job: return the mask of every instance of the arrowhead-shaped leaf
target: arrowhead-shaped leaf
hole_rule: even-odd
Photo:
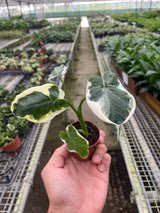
[[[49,79],[52,79],[58,76],[61,76],[66,73],[66,66],[62,64],[62,65],[55,67],[54,69],[49,76]]]
[[[89,153],[88,148],[88,141],[81,135],[80,134],[77,130],[77,129],[72,126],[73,125],[68,125],[66,131],[67,129],[67,132],[61,131],[60,133],[60,137],[63,142],[67,144],[68,149],[70,152],[74,152],[78,153],[78,154],[81,158],[85,158],[87,157]]]
[[[88,81],[87,88],[86,100],[89,106],[95,115],[96,115],[102,120],[108,123],[118,125],[122,124],[127,121],[134,112],[136,106],[134,98],[121,84],[118,79],[116,75],[112,72],[105,72],[102,79],[99,77],[90,78]]]
[[[58,86],[51,84],[43,84],[45,85],[30,88],[21,93],[21,94],[17,95],[11,105],[11,110],[16,116],[23,117],[29,120],[30,121],[38,123],[42,123],[46,122],[62,112],[66,109],[68,105],[64,99],[64,93]]]

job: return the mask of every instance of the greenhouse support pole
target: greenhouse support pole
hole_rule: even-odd
[[[32,17],[32,11],[31,13],[30,3],[28,3],[29,13],[29,17]]]
[[[135,5],[135,12],[137,12],[138,1],[137,3],[138,0],[136,0]]]
[[[140,13],[142,16],[142,10],[143,0],[141,0]]]
[[[8,12],[9,21],[11,18],[11,17],[9,9],[8,0],[5,0]]]
[[[150,6],[149,11],[151,11],[152,5],[152,0],[150,0]]]
[[[19,2],[20,11],[22,19],[23,17],[22,9],[21,5],[21,1],[17,1]]]

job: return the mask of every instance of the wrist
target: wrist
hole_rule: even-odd
[[[49,205],[48,212],[46,213],[75,213],[75,210],[74,212],[72,208],[57,208],[53,206]]]
[[[82,211],[80,210],[79,210],[72,208],[61,208],[63,209],[59,208],[55,208],[54,206],[49,205],[48,212],[46,213],[76,213],[74,212],[79,213],[77,212],[81,213]],[[93,213],[93,211],[91,212],[86,209],[85,208],[85,212],[83,211],[83,213],[89,213]],[[100,211],[95,211],[95,213],[101,213],[101,211],[99,212]]]

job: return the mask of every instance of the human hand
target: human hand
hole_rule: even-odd
[[[108,189],[108,185],[109,171],[111,159],[110,155],[106,153],[107,149],[105,145],[103,144],[105,136],[104,131],[100,130],[100,134],[99,143],[93,155],[91,160],[81,161],[75,158],[72,153],[68,152],[66,144],[63,145],[55,151],[51,158],[47,164],[42,171],[41,175],[46,189],[49,200],[49,206],[48,213],[86,213],[99,213],[102,211],[106,198]]]

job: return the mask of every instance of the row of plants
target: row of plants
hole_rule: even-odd
[[[76,34],[77,28],[79,24],[80,21],[77,17],[76,19],[72,19],[64,20],[59,23],[55,24],[53,27],[42,29],[37,32],[34,32],[33,37],[31,43],[34,46],[40,46],[44,44],[44,43],[48,43],[53,42],[51,43],[68,42],[73,42]]]
[[[150,34],[145,35],[143,34],[130,34],[123,37],[117,36],[111,37],[107,37],[105,43],[106,47],[106,51],[111,55],[111,57],[122,70],[127,73],[129,77],[133,78],[137,84],[141,86],[140,93],[147,91],[153,95],[157,100],[160,100],[160,44],[160,38]]]
[[[121,24],[117,22],[118,23],[114,22],[112,23],[107,19],[108,20],[103,20],[103,19],[98,23],[94,21],[94,18],[90,18],[89,20],[90,26],[92,30],[95,37],[96,38],[101,38],[106,36],[121,35],[121,36],[125,35],[129,33],[133,33],[139,31],[141,31],[137,29],[126,25],[121,25]]]
[[[10,40],[14,39],[23,38],[24,37],[26,33],[22,30],[9,30],[11,31],[4,30],[6,31],[1,31],[0,36],[0,40]]]
[[[146,11],[142,13],[136,12],[126,12],[119,14],[113,14],[111,15],[112,17],[113,18],[120,21],[125,22],[126,22],[131,18],[136,18],[140,17],[148,19],[154,19],[159,18],[159,13],[156,11]]]
[[[57,65],[66,64],[66,63],[68,60],[67,56],[64,54],[53,53],[53,50],[51,49],[47,50],[44,48],[38,49],[40,50],[33,48],[29,48],[22,51],[21,51],[18,49],[14,51],[14,52],[10,50],[8,55],[7,56],[4,54],[6,53],[1,51],[0,58],[0,70],[1,72],[8,71],[13,71],[20,70],[25,72],[26,73],[32,73],[38,69],[42,68],[42,63],[44,63],[50,61],[57,64]]]
[[[18,18],[12,18],[11,20],[7,19],[2,19],[1,17],[0,22],[0,31],[6,31],[19,30],[23,30],[25,32],[29,31],[31,29],[41,28],[46,26],[51,25],[48,21],[44,19],[40,20],[34,19],[25,19],[17,17]]]
[[[120,14],[114,14],[110,15],[116,20],[123,22],[128,22],[128,24],[133,25],[133,23],[135,23],[137,27],[143,28],[148,30],[150,32],[155,32],[159,33],[160,31],[160,17],[158,12],[154,11],[149,11],[141,14],[140,13],[128,12]]]

